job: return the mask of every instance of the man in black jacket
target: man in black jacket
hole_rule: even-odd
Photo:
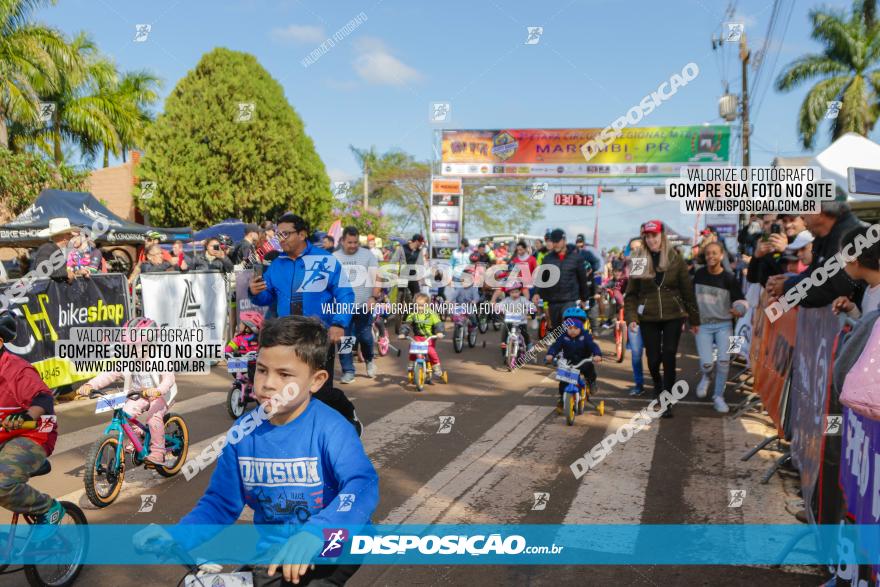
[[[551,251],[542,258],[542,265],[552,265],[558,267],[560,272],[558,281],[551,285],[545,285],[535,284],[536,293],[534,297],[535,303],[539,297],[549,303],[549,317],[551,326],[555,327],[562,323],[562,315],[565,310],[576,305],[580,301],[589,299],[589,284],[586,273],[584,257],[579,253],[574,245],[567,245],[564,230],[556,229],[551,232],[547,242]]]
[[[848,204],[836,201],[822,203],[822,210],[820,214],[809,214],[804,216],[805,227],[816,237],[813,243],[813,260],[809,267],[803,272],[795,276],[776,275],[767,279],[766,290],[771,296],[780,297],[803,280],[810,279],[812,272],[823,265],[843,248],[842,238],[847,232],[860,224],[859,220],[853,215]],[[798,305],[808,308],[815,308],[827,306],[840,296],[849,297],[864,287],[864,283],[851,280],[842,268],[821,285],[808,288]]]

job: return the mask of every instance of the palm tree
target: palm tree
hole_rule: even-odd
[[[42,78],[44,86],[53,87],[58,64],[68,64],[72,57],[61,33],[55,30],[32,22],[32,14],[37,8],[53,4],[56,0],[0,0],[0,148],[9,148],[8,124],[13,123],[34,124],[39,118],[39,101],[34,83],[35,78]]]
[[[124,160],[129,149],[140,145],[147,125],[153,120],[149,108],[159,100],[158,90],[161,84],[159,79],[149,71],[126,72],[119,81],[113,80],[112,84],[99,86],[97,94],[104,102],[106,108],[113,113],[112,121],[119,139],[117,144],[103,143],[103,166],[108,167],[110,154],[118,156],[121,154]]]
[[[866,136],[874,127],[878,117],[878,96],[880,89],[880,29],[876,22],[866,26],[863,12],[854,9],[851,14],[824,10],[815,10],[810,13],[813,31],[811,36],[825,46],[823,53],[806,55],[786,66],[776,80],[776,90],[789,91],[810,80],[818,80],[808,93],[800,107],[798,118],[798,132],[805,148],[812,148],[819,123],[824,119],[829,109],[828,102],[837,101],[842,102],[837,117],[831,119],[832,138],[836,139],[847,132],[855,132]]]
[[[149,107],[158,100],[158,78],[146,71],[128,73],[120,77],[115,64],[100,54],[94,42],[84,33],[79,33],[69,44],[75,59],[68,68],[59,67],[55,82],[39,77],[34,85],[42,100],[56,104],[54,114],[48,124],[21,129],[14,127],[18,134],[14,138],[14,145],[26,144],[38,150],[51,145],[51,156],[59,165],[64,159],[64,146],[76,145],[86,161],[92,162],[103,152],[104,165],[108,166],[110,154],[118,156],[126,149],[137,145],[142,138],[145,125],[150,121]]]

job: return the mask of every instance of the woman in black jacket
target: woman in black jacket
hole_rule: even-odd
[[[685,260],[668,244],[665,227],[661,221],[651,220],[641,226],[642,256],[631,258],[632,267],[625,297],[625,318],[631,330],[640,329],[654,385],[654,393],[658,398],[662,390],[671,390],[676,380],[676,357],[684,319],[689,318],[692,332],[696,333],[699,329],[700,317],[693,286]],[[671,417],[672,413],[669,408],[662,416]],[[661,364],[664,372],[661,377]]]

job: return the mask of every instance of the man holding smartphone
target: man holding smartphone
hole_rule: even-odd
[[[333,389],[333,376],[337,344],[342,338],[351,321],[355,296],[342,270],[342,266],[331,253],[309,241],[309,227],[304,219],[294,213],[285,213],[278,220],[276,234],[282,251],[261,274],[256,272],[249,285],[251,302],[259,306],[268,306],[275,311],[275,316],[295,315],[319,318],[328,330],[330,346],[324,367],[330,376],[314,397],[333,407],[351,421],[355,420],[354,407],[339,389]],[[331,313],[329,309],[333,305],[350,309],[344,312]]]

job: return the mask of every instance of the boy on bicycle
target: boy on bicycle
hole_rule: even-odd
[[[124,405],[124,412],[131,417],[136,417],[146,413],[146,422],[150,432],[150,451],[144,462],[148,466],[163,466],[165,461],[165,432],[164,417],[174,401],[177,391],[174,373],[143,372],[129,373],[118,371],[109,371],[98,375],[79,387],[76,392],[79,397],[86,397],[94,390],[101,389],[122,379],[125,393],[137,393],[141,396],[136,399],[129,398]],[[157,323],[151,319],[143,317],[134,317],[125,324],[126,332],[134,329],[149,328],[157,328]],[[125,447],[127,451],[133,451],[134,447],[130,443]],[[141,428],[133,427],[135,433],[140,434]],[[151,344],[132,342],[127,344]]]
[[[57,437],[57,429],[51,420],[41,419],[48,424],[32,429],[26,424],[54,414],[54,402],[52,394],[36,370],[26,361],[5,348],[5,343],[11,343],[16,338],[16,318],[10,312],[2,312],[0,316],[0,506],[11,511],[35,515],[38,524],[56,526],[66,513],[58,501],[28,485],[29,477],[42,466],[54,448]],[[52,530],[45,527],[34,531],[33,540],[38,541],[48,537]]]
[[[415,312],[408,315],[404,323],[402,332],[399,338],[405,338],[407,333],[412,330],[414,340],[423,340],[433,335],[443,339],[444,325],[438,314],[429,308],[429,295],[419,292],[414,298]],[[435,347],[435,339],[430,339],[428,350],[428,359],[432,367],[434,376],[442,379],[442,371],[439,356]],[[408,369],[412,370],[416,356],[410,353]]]
[[[578,307],[572,307],[563,312],[563,322],[567,331],[553,343],[548,350],[545,359],[545,363],[550,363],[556,355],[560,354],[571,365],[576,365],[586,358],[593,357],[593,362],[584,363],[579,369],[588,384],[596,380],[596,373],[593,364],[601,362],[601,350],[584,327],[588,317],[584,310]],[[567,383],[559,381],[559,399],[557,405],[557,413],[561,415],[563,411],[563,394]]]
[[[367,524],[379,500],[378,476],[351,424],[337,411],[310,396],[321,388],[329,376],[324,368],[329,347],[328,331],[317,318],[287,316],[266,321],[261,331],[254,393],[266,418],[255,423],[251,411],[236,422],[219,457],[209,485],[201,499],[172,532],[173,536],[156,525],[146,528],[135,536],[136,548],[177,541],[183,548],[192,549],[217,534],[217,526],[232,526],[246,505],[254,511],[253,521],[260,536],[258,549],[271,554],[272,564],[253,568],[255,586],[318,583],[324,585],[342,585],[357,571],[357,565],[309,565],[312,558],[320,552],[323,528],[355,527]],[[291,509],[289,497],[293,496],[300,506]],[[341,507],[343,498],[348,501],[348,507]]]

